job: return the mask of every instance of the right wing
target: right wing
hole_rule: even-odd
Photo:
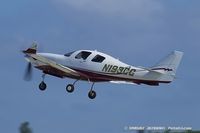
[[[121,84],[132,84],[136,85],[136,83],[124,81],[109,81],[110,83]]]

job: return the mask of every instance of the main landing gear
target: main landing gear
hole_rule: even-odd
[[[73,84],[69,84],[66,86],[66,90],[67,92],[72,93],[74,91],[74,87],[75,83],[79,80],[76,80]]]
[[[39,85],[39,89],[42,91],[46,90],[47,86],[45,82],[44,83],[45,74],[43,74],[42,77],[43,80],[42,81]]]
[[[95,83],[96,82],[93,82],[90,90],[88,93],[88,97],[91,99],[94,99],[96,97],[96,93],[93,89],[93,87]],[[77,81],[78,81],[80,80],[76,80],[73,84],[68,84],[66,87],[66,91],[70,93],[72,93],[74,91],[75,87],[74,86]]]
[[[94,82],[93,83],[90,90],[88,94],[88,96],[90,99],[94,99],[96,96],[96,92],[93,90]]]
[[[96,97],[96,93],[93,89],[95,82],[93,82],[90,90],[88,93],[88,97],[91,99],[97,98]],[[75,81],[74,82],[73,84],[69,84],[66,86],[66,90],[68,93],[72,93],[74,91],[75,87],[74,87],[77,81],[79,81],[79,79]],[[39,83],[39,88],[41,91],[45,91],[47,87],[46,83],[44,82],[45,76],[45,74],[42,75],[42,80],[40,84]]]

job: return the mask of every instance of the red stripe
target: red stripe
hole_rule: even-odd
[[[96,73],[85,70],[76,69],[70,68],[80,73],[84,73],[82,74],[87,75],[88,78],[87,78],[84,76],[80,75],[80,77],[75,76],[67,73],[58,69],[55,68],[48,65],[44,65],[42,66],[37,66],[35,67],[41,70],[43,70],[44,73],[58,77],[62,78],[67,77],[75,79],[87,80],[85,81],[89,80],[88,79],[93,82],[100,82],[117,81],[125,81],[132,82],[138,84],[143,84],[152,85],[156,86],[160,84],[158,83],[169,83],[172,81],[164,81],[148,80],[134,79],[124,78],[108,75]]]

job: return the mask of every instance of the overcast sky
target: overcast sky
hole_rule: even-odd
[[[90,133],[124,133],[124,126],[190,126],[194,129],[200,129],[200,102],[199,73],[200,63],[199,59],[200,55],[200,1],[198,0],[93,0],[19,0],[15,1],[11,0],[1,0],[0,9],[0,59],[1,63],[0,68],[0,81],[1,85],[0,90],[0,133],[17,133],[20,122],[29,121],[35,133],[63,133],[70,132],[81,133],[85,132]],[[148,67],[153,65],[173,50],[179,50],[184,52],[184,56],[177,73],[177,78],[172,84],[162,84],[158,87],[152,87],[144,85],[139,86],[135,85],[120,85],[105,83],[95,85],[95,89],[97,96],[95,100],[90,100],[87,96],[91,84],[84,82],[77,82],[75,93],[71,94],[66,93],[65,88],[68,83],[72,83],[74,80],[66,79],[61,79],[51,76],[47,76],[45,80],[49,88],[44,92],[39,91],[38,86],[42,79],[40,71],[34,69],[34,74],[33,81],[27,82],[23,81],[23,76],[26,66],[26,62],[20,52],[23,48],[30,46],[33,41],[38,41],[40,52],[50,52],[63,54],[73,50],[84,49],[89,49],[101,51],[111,55],[131,65]]]

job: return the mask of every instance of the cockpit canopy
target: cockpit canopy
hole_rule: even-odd
[[[106,58],[100,55],[96,55],[91,61],[100,63],[104,61],[105,59]]]
[[[81,59],[86,60],[91,53],[91,52],[86,51],[82,51],[76,55],[75,58],[77,59]]]
[[[78,52],[79,53],[75,55],[75,59],[81,59],[86,60],[90,55],[93,56],[91,55],[95,56],[91,59],[92,62],[101,63],[106,59],[104,56],[100,55],[100,53],[92,54],[92,51],[83,51],[85,50]],[[77,51],[72,51],[74,52],[71,52],[64,54],[64,56],[69,57],[74,53]]]

